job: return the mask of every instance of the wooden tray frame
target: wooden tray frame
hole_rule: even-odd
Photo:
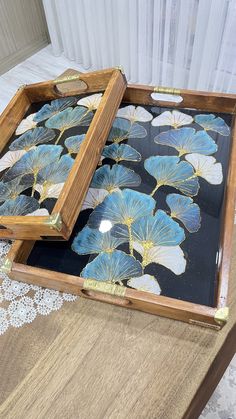
[[[114,68],[85,74],[80,73],[40,83],[21,86],[0,117],[0,153],[4,149],[28,109],[32,103],[85,93],[104,92],[101,102],[87,131],[85,139],[76,158],[73,166],[50,216],[0,216],[0,238],[37,240],[46,239],[69,239],[86,193],[111,127],[126,87],[126,80],[120,68]],[[78,188],[78,179],[80,179],[80,188]]]
[[[153,294],[124,287],[82,278],[75,276],[51,271],[26,265],[27,259],[35,243],[27,241],[15,241],[1,269],[12,279],[55,289],[99,301],[115,304],[119,306],[135,309],[154,314],[184,321],[189,323],[207,327],[217,330],[221,329],[227,321],[228,313],[227,300],[234,221],[234,213],[236,189],[236,100],[236,95],[202,92],[183,90],[179,92],[183,98],[182,102],[178,104],[154,101],[151,97],[151,93],[159,89],[147,86],[129,85],[124,95],[123,101],[143,105],[169,106],[179,108],[194,108],[202,111],[223,112],[233,114],[231,150],[228,174],[226,185],[224,211],[224,220],[222,227],[220,242],[220,259],[218,263],[218,283],[216,296],[215,307],[210,307],[163,296],[158,296]],[[165,90],[170,94],[170,89]]]

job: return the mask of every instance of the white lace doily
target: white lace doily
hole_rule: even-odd
[[[12,280],[7,277],[8,276],[0,272],[0,335],[7,331],[8,327],[15,327],[19,328],[25,324],[30,323],[39,315],[48,315],[52,312],[61,308],[64,302],[75,301],[77,297],[73,295],[52,290]],[[0,241],[0,266],[9,250],[11,245],[10,242],[4,241]]]

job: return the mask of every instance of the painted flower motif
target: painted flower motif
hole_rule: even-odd
[[[184,225],[187,230],[192,233],[198,231],[200,227],[201,223],[200,209],[198,205],[193,202],[192,198],[177,194],[169,194],[166,198],[167,205],[169,206],[171,213],[171,217],[180,220]]]
[[[112,234],[112,231],[104,232],[104,233],[96,229],[92,229],[86,225],[78,234],[75,238],[72,245],[72,250],[79,254],[83,255],[88,254],[95,254],[103,252],[111,253],[120,245],[127,241],[126,239],[114,237]]]
[[[0,308],[0,335],[1,335],[8,329],[9,325],[9,323],[7,317],[7,310],[3,309],[5,308]]]
[[[35,115],[34,113],[34,121],[39,122],[41,122],[45,120],[50,118],[60,112],[75,104],[78,98],[74,97],[65,97],[67,98],[62,98],[54,100],[49,104],[45,104]]]
[[[11,301],[17,298],[18,297],[23,296],[29,292],[30,288],[31,287],[27,284],[13,280],[8,279],[10,278],[5,277],[2,282],[2,288],[4,295],[4,299],[8,301]]]
[[[193,128],[185,127],[186,128],[175,129],[160,133],[154,140],[155,143],[175,148],[179,153],[179,157],[185,154],[192,153],[197,153],[201,154],[208,155],[212,154],[216,152],[218,147],[214,140],[203,130],[197,131]]]
[[[77,104],[78,105],[86,107],[89,111],[93,111],[97,109],[102,99],[102,93],[97,93],[83,98],[78,101]]]
[[[87,264],[81,273],[81,276],[84,278],[94,279],[100,281],[106,281],[114,283],[118,282],[122,286],[122,281],[138,276],[142,276],[142,267],[139,261],[137,261],[134,257],[116,249],[113,253],[102,253],[96,257],[93,261]]]
[[[39,209],[39,204],[38,202],[35,198],[27,196],[21,195],[14,199],[5,201],[5,203],[4,204],[0,206],[0,216],[21,216],[29,214],[38,209]]]
[[[85,138],[85,134],[80,134],[82,135],[77,135],[69,137],[65,140],[65,145],[68,150],[68,153],[71,154],[76,154],[79,152],[80,148],[81,145]]]
[[[66,293],[62,293],[62,297],[64,301],[71,302],[75,301],[77,298],[77,296],[75,295],[70,294]]]
[[[108,158],[114,160],[117,164],[121,161],[129,161],[140,162],[141,160],[141,154],[136,150],[132,147],[126,144],[118,144],[114,143],[106,147],[103,150],[102,154],[104,158]]]
[[[166,111],[159,115],[155,118],[153,119],[152,124],[154,126],[172,126],[176,128],[193,123],[193,118],[190,116],[181,112],[175,110],[171,111]]]
[[[93,209],[98,205],[103,202],[103,201],[108,194],[108,191],[104,189],[93,188],[89,188],[89,189],[85,198],[82,205],[81,211],[92,208]]]
[[[129,169],[124,166],[120,165],[113,165],[111,168],[109,165],[105,165],[100,168],[96,170],[91,183],[91,188],[101,188],[106,190],[110,193],[119,188],[126,187],[136,187],[140,185],[141,181],[140,176],[133,171],[134,170]]]
[[[151,215],[155,207],[156,203],[154,199],[147,195],[130,189],[126,189],[114,192],[106,197],[102,203],[98,205],[89,217],[88,224],[91,228],[98,228],[102,232],[107,232],[116,224],[123,224],[127,226],[129,239],[130,253],[133,254],[133,248],[132,231],[131,227],[134,222],[141,217],[148,215]]]
[[[127,284],[129,287],[137,289],[141,291],[153,293],[152,294],[160,295],[161,293],[161,289],[159,284],[157,280],[154,276],[147,274],[145,274],[139,277],[133,278],[132,278],[128,280]]]
[[[186,260],[183,252],[180,246],[154,246],[149,249],[145,248],[139,243],[134,241],[133,245],[135,250],[141,255],[143,259],[142,264],[144,268],[151,263],[155,263],[164,266],[175,274],[180,275],[185,272],[186,266]]]
[[[15,300],[11,302],[8,308],[9,322],[12,326],[16,327],[20,327],[25,323],[30,323],[35,319],[36,315],[36,310],[35,310],[33,301],[30,297],[24,296],[19,300]]]
[[[53,139],[54,139],[56,135],[55,133],[52,129],[48,129],[43,127],[39,127],[32,130],[28,131],[12,142],[9,148],[11,151],[22,150],[29,151],[32,147],[49,142]]]
[[[68,108],[58,113],[47,120],[45,124],[46,127],[59,130],[60,134],[55,144],[57,144],[65,131],[73,127],[78,126],[87,126],[91,123],[94,113],[81,106],[77,106],[74,108]]]
[[[214,131],[217,132],[223,136],[228,136],[230,133],[230,129],[223,119],[219,117],[217,117],[213,114],[205,114],[207,115],[201,114],[203,115],[199,115],[195,116],[195,122],[197,123],[206,130]]]
[[[17,136],[22,134],[29,130],[36,128],[37,124],[38,123],[34,121],[34,118],[36,114],[35,113],[28,116],[20,122],[20,123],[17,128],[15,133]]]
[[[176,156],[152,156],[145,160],[144,165],[147,172],[156,179],[156,187],[152,190],[151,196],[153,196],[159,187],[166,185],[171,186],[179,190],[183,193],[187,195],[192,196],[197,195],[199,189],[199,185],[197,177],[194,172],[193,167],[189,163],[182,161]]]
[[[19,150],[15,151],[8,151],[0,160],[0,172],[1,172],[13,166],[26,152],[25,150]]]
[[[130,138],[143,138],[147,136],[147,132],[145,128],[142,126],[136,123],[131,124],[130,121],[126,120],[122,118],[116,118],[109,134],[108,141],[115,143],[119,143]]]
[[[52,311],[59,310],[61,307],[63,303],[63,299],[59,292],[54,290],[46,289],[41,289],[35,292],[34,301],[36,303],[38,312],[43,315],[47,315]]]
[[[63,188],[64,184],[64,182],[63,182],[56,184],[52,185],[48,184],[40,185],[41,184],[36,184],[35,189],[40,195],[40,199],[39,201],[40,203],[44,201],[45,199],[50,198],[58,199]],[[46,215],[38,212],[42,210],[37,210],[37,214],[34,213],[34,215]]]
[[[144,108],[140,106],[128,105],[118,110],[117,115],[117,117],[122,118],[124,118],[128,120],[133,124],[135,122],[148,122],[152,120],[153,118],[152,114],[149,112]]]
[[[25,180],[20,177],[18,177],[9,182],[4,182],[0,181],[0,202],[3,202],[9,199],[14,199],[18,197],[23,191],[31,187],[32,186],[32,182]]]
[[[211,156],[205,156],[198,154],[190,154],[185,157],[188,162],[194,167],[195,171],[195,176],[199,176],[203,178],[208,182],[211,184],[217,185],[221,184],[223,180],[223,176],[222,167],[221,163],[217,163],[215,158]]]

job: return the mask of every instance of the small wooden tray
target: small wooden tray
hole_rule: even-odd
[[[161,113],[168,110],[178,109],[189,114],[209,112],[221,113],[231,125],[231,137],[223,144],[224,138],[219,135],[217,158],[224,157],[224,183],[217,192],[219,213],[215,213],[214,196],[215,185],[210,188],[202,182],[201,187],[203,192],[199,200],[204,207],[200,208],[208,215],[202,218],[202,226],[199,233],[194,233],[197,241],[193,238],[193,244],[183,245],[188,268],[184,274],[175,275],[165,268],[157,268],[150,265],[154,271],[146,272],[157,277],[162,289],[161,295],[130,288],[128,284],[124,286],[96,280],[79,276],[81,270],[90,260],[85,260],[86,256],[72,255],[71,246],[74,237],[87,223],[83,215],[86,211],[82,211],[79,216],[73,232],[70,241],[65,243],[24,241],[15,241],[1,269],[13,279],[27,282],[79,295],[84,297],[125,307],[184,321],[189,323],[212,328],[217,330],[221,329],[227,320],[228,314],[227,299],[234,217],[236,173],[236,140],[235,107],[236,99],[235,95],[191,91],[183,90],[179,92],[168,89],[159,89],[147,86],[128,86],[123,98],[122,106],[133,104],[143,106],[150,112],[154,112],[153,107],[162,107],[157,112]],[[152,127],[145,124],[149,139],[136,139],[128,144],[135,148],[146,158],[152,150],[153,144],[147,142],[153,138]],[[146,193],[150,195],[154,185],[152,178],[148,175],[142,183]],[[162,192],[158,193],[157,204],[158,209],[163,209],[166,196],[170,191],[165,192],[165,185]],[[169,149],[168,153],[159,147],[155,155],[177,155]],[[152,93],[171,95],[168,102],[162,100],[162,96],[156,96]],[[212,237],[209,227],[212,222],[215,227]],[[195,247],[200,251],[194,259]],[[138,172],[141,176],[144,172],[143,167]],[[133,163],[132,169],[137,166]],[[182,101],[178,102],[180,95]]]
[[[35,106],[39,111],[39,102],[46,103],[51,100],[75,96],[79,99],[97,92],[105,92],[90,124],[83,142],[75,159],[74,163],[57,200],[52,202],[48,215],[27,216],[23,215],[0,216],[0,238],[19,239],[34,239],[38,240],[45,239],[68,239],[78,215],[92,176],[99,160],[101,151],[104,145],[112,123],[126,87],[126,80],[119,68],[115,68],[84,74],[78,74],[40,83],[21,86],[0,117],[0,129],[1,137],[0,146],[1,156],[8,152],[8,145],[17,138],[14,134],[23,117]],[[81,134],[75,125],[72,135]],[[65,141],[64,134],[62,140]]]

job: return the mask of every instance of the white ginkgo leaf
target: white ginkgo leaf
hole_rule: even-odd
[[[221,184],[223,180],[223,176],[222,167],[221,163],[217,163],[215,158],[211,156],[207,156],[196,153],[192,153],[194,154],[189,154],[185,156],[186,160],[194,166],[196,176],[199,176],[203,178],[208,182],[215,185]]]
[[[156,263],[164,266],[169,269],[177,275],[184,273],[186,268],[186,259],[184,258],[184,254],[180,246],[154,246],[151,248],[145,250],[143,246],[137,242],[133,242],[133,246],[136,251],[142,255],[144,265],[146,266],[151,263]]]
[[[8,151],[0,160],[0,172],[2,172],[4,170],[13,166],[26,152],[25,150],[17,150],[15,151]]]
[[[82,205],[81,211],[92,208],[93,209],[99,204],[103,202],[103,201],[108,194],[108,191],[104,189],[90,188],[89,189],[85,198]]]
[[[30,115],[21,121],[17,128],[15,133],[16,135],[20,135],[27,131],[31,129],[34,129],[37,125],[37,121],[36,123],[33,119],[35,115],[35,113]]]
[[[60,183],[52,185],[46,185],[36,184],[35,189],[40,195],[40,199],[39,202],[41,202],[46,199],[49,198],[58,198],[61,192],[64,185],[64,182]]]
[[[161,289],[158,282],[155,277],[148,274],[147,274],[142,275],[142,276],[129,279],[127,283],[127,285],[133,288],[137,289],[141,291],[150,292],[157,295],[160,295],[161,291]]]
[[[134,105],[129,105],[125,107],[120,109],[119,109],[116,116],[121,118],[128,119],[131,123],[138,122],[147,122],[152,120],[153,118],[152,114],[150,113],[144,108],[140,106],[135,107]]]
[[[88,108],[88,110],[92,111],[97,109],[101,101],[102,97],[102,93],[97,93],[83,98],[78,101],[77,104],[84,107]]]
[[[152,124],[154,126],[173,126],[174,128],[178,128],[178,127],[190,124],[193,122],[193,118],[190,116],[181,112],[175,110],[171,111],[166,111],[159,115],[155,118],[153,119]]]
[[[49,214],[48,210],[45,208],[41,208],[39,209],[38,209],[31,213],[27,214],[27,216],[48,216]]]

